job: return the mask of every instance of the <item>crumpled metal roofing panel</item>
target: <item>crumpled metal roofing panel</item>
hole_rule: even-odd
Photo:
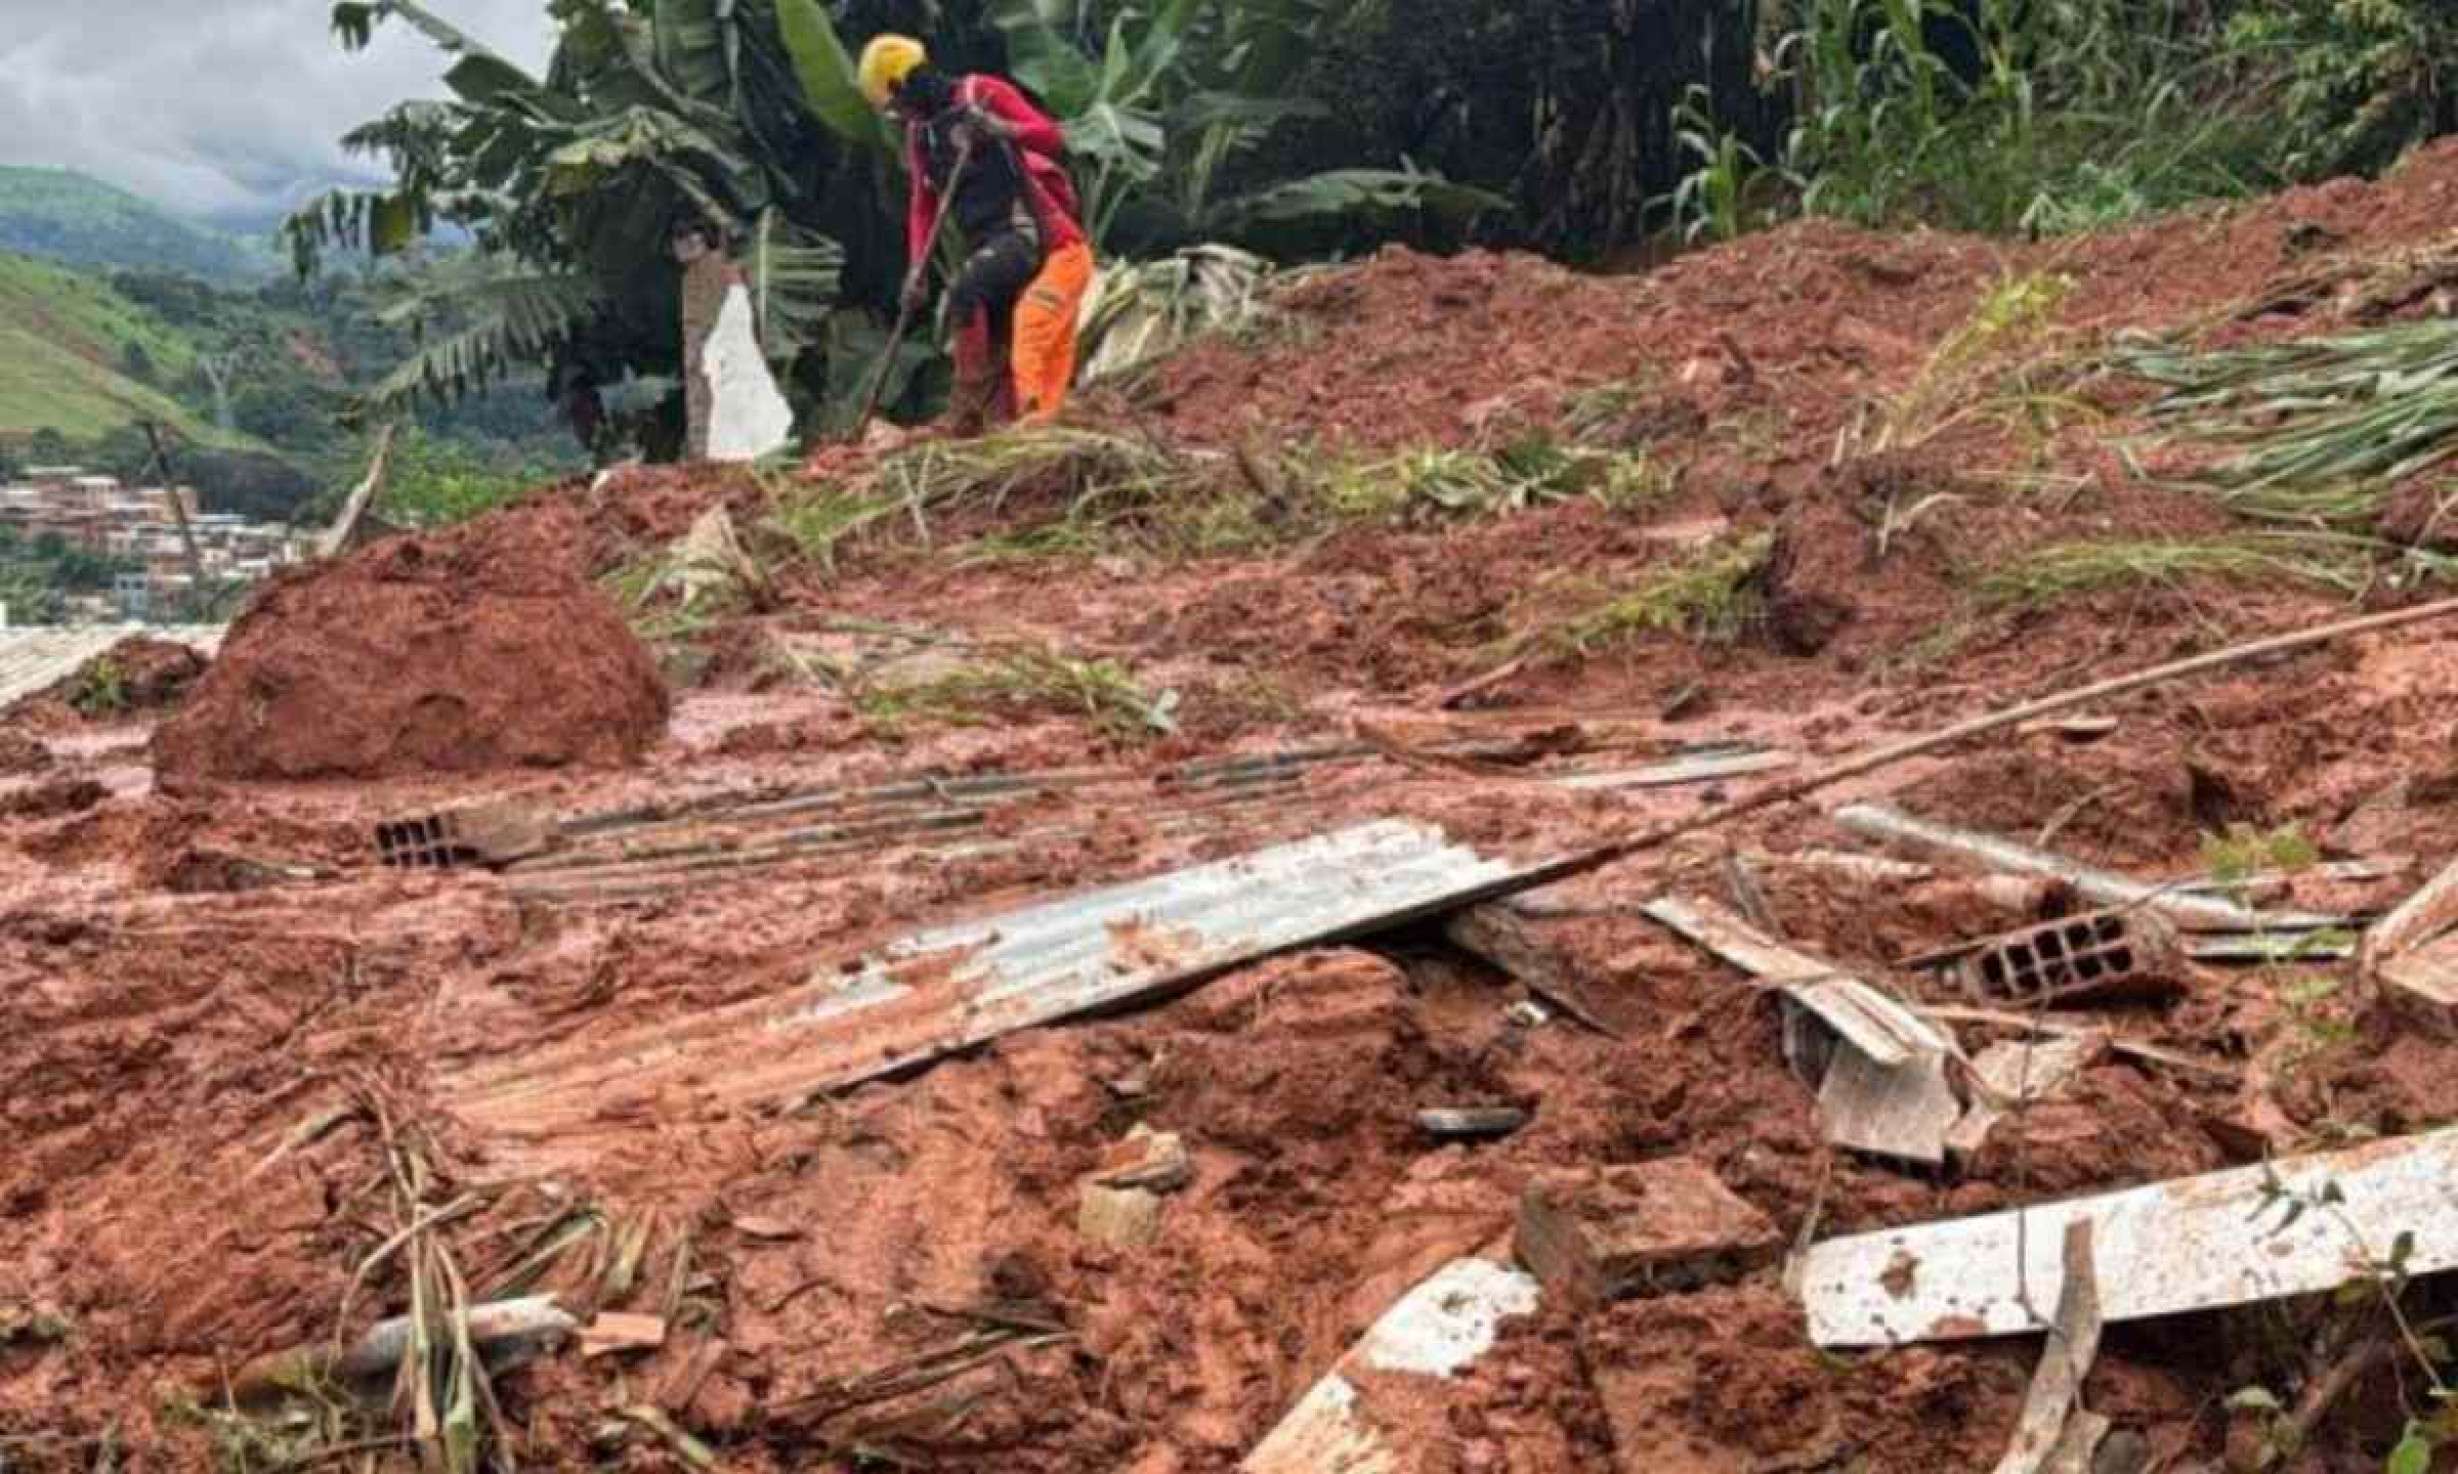
[[[691,1019],[468,1071],[452,1090],[464,1117],[522,1134],[548,1135],[593,1120],[611,1098],[680,1094],[717,1109],[786,1103],[855,1084],[1029,1027],[1153,997],[1271,954],[1382,929],[1481,898],[1544,867],[1489,858],[1415,821],[1384,820],[919,933],[845,962],[823,965],[801,989]]]

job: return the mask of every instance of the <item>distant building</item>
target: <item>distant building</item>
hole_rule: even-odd
[[[29,467],[18,481],[0,486],[0,526],[27,540],[56,537],[69,545],[138,565],[115,576],[110,594],[83,595],[67,602],[73,617],[137,620],[180,617],[198,572],[216,586],[253,583],[306,556],[307,543],[280,525],[254,523],[239,513],[203,513],[194,487],[126,487],[113,477],[70,466]]]

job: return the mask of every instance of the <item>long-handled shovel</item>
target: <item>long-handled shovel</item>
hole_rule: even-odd
[[[845,437],[848,442],[859,440],[877,409],[887,379],[915,315],[912,304],[914,286],[926,274],[971,159],[973,142],[969,137],[960,144],[922,252],[910,266],[904,292],[900,293],[899,312],[889,339],[871,375],[856,416],[851,421]]]

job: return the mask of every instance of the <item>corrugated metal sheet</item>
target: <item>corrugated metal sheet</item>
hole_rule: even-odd
[[[81,626],[29,626],[0,629],[0,706],[41,690],[75,673],[79,667],[130,636],[141,635],[187,645],[209,656],[218,648],[228,626],[218,625],[149,626],[145,625],[89,625]]]
[[[563,847],[507,867],[515,894],[541,904],[620,904],[730,881],[760,868],[835,853],[873,854],[886,845],[910,843],[951,860],[973,859],[1083,833],[1096,802],[1132,805],[1156,834],[1216,832],[1235,824],[1254,835],[1265,821],[1282,834],[1309,829],[1303,774],[1322,763],[1376,757],[1372,748],[1319,750],[1198,764],[1160,773],[1089,769],[906,782],[862,789],[727,800],[719,796],[678,800],[666,806],[562,821]],[[1609,771],[1532,773],[1531,778],[1577,790],[1614,791],[1707,782],[1769,770],[1794,761],[1790,753],[1728,748],[1683,755],[1675,761]],[[985,837],[993,811],[1026,799],[1061,796],[1075,801]]]
[[[720,1108],[790,1100],[854,1084],[1031,1026],[1149,997],[1270,954],[1375,930],[1474,900],[1543,867],[1487,858],[1422,824],[1382,821],[910,936],[864,957],[820,966],[808,986],[782,997],[693,1019],[683,1039],[670,1026],[466,1076],[452,1089],[469,1117],[512,1131],[548,1132],[593,1118],[610,1097],[682,1093]]]

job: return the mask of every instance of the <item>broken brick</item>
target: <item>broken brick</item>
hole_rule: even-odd
[[[1765,1215],[1730,1191],[1706,1166],[1690,1158],[1669,1158],[1649,1163],[1547,1174],[1532,1182],[1522,1196],[1515,1243],[1519,1259],[1550,1287],[1592,1299],[1613,1299],[1648,1290],[1682,1290],[1729,1278],[1773,1260],[1782,1243],[1775,1226]]]

